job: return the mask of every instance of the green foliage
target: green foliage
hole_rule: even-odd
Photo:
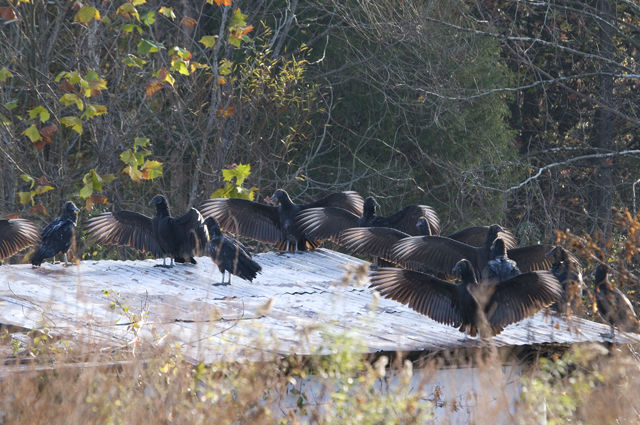
[[[138,183],[142,180],[152,180],[163,175],[162,163],[158,161],[145,158],[153,153],[150,150],[145,148],[149,145],[149,138],[134,138],[133,147],[125,151],[120,154],[120,158],[126,165],[121,172],[128,175],[134,182]]]
[[[54,187],[50,185],[46,184],[36,184],[37,180],[31,176],[26,174],[21,174],[20,176],[25,182],[29,183],[29,191],[18,192],[19,202],[24,205],[30,203],[34,205],[35,201],[35,197],[41,195],[50,191],[54,189]]]
[[[95,192],[99,192],[103,190],[103,184],[112,182],[116,177],[112,174],[107,174],[100,176],[93,168],[89,172],[84,175],[82,179],[83,185],[78,194],[82,198],[85,200],[85,207],[89,212],[96,203],[107,204],[107,198],[104,196],[96,194]]]
[[[250,200],[254,200],[255,195],[254,192],[259,189],[256,187],[252,187],[249,189],[242,187],[245,180],[251,173],[251,169],[250,164],[234,164],[232,167],[222,170],[223,180],[226,182],[224,188],[220,188],[213,192],[210,198],[237,198]]]

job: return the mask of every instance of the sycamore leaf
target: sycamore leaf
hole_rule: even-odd
[[[144,0],[132,0],[132,4],[135,6],[137,6],[145,4],[148,1]]]
[[[137,169],[139,168],[128,165],[122,171],[122,173],[127,174],[128,174],[131,179],[135,182],[139,182],[142,178],[142,173]]]
[[[7,20],[5,21],[10,21],[17,20],[17,17],[13,8],[8,6],[6,7],[0,7],[0,19]]]
[[[139,21],[140,20],[138,12],[134,5],[131,3],[126,2],[119,6],[116,12],[119,15],[126,19],[130,19],[134,18]]]
[[[30,188],[34,188],[33,187],[35,183],[35,179],[34,178],[30,176],[25,174],[21,174],[20,176],[22,180],[30,184]]]
[[[83,111],[84,107],[84,105],[80,97],[73,93],[67,93],[60,97],[59,101],[65,105],[65,106],[76,105],[79,111]]]
[[[126,33],[132,33],[134,29],[135,30],[140,34],[142,34],[142,29],[139,25],[133,24],[126,24],[122,26],[122,30]]]
[[[35,124],[32,124],[32,125],[22,132],[22,134],[27,136],[31,141],[33,143],[37,142],[43,139]]]
[[[75,116],[66,116],[61,118],[60,122],[67,127],[70,127],[81,136],[83,130],[82,127],[82,123],[81,119]]]
[[[218,37],[214,35],[208,35],[201,37],[202,38],[198,41],[202,44],[207,48],[211,48],[215,46]]]
[[[101,19],[99,11],[96,8],[86,5],[79,9],[74,18],[74,22],[78,22],[82,24],[87,24],[94,19],[99,20]]]
[[[135,156],[135,155],[131,149],[128,149],[120,154],[120,158],[125,164],[129,164],[135,166],[137,165],[137,160]]]
[[[56,133],[58,129],[57,125],[53,124],[46,126],[40,130],[40,133],[43,138],[45,138],[49,139]]]
[[[218,73],[221,75],[227,75],[231,73],[232,71],[232,67],[233,63],[227,59],[223,59],[220,63],[218,67]]]
[[[44,186],[40,185],[38,186],[36,186],[36,187],[32,192],[34,196],[43,194],[49,191],[54,189],[52,186],[48,185]]]
[[[246,26],[246,19],[249,15],[244,15],[239,8],[234,11],[234,12],[229,23],[229,27]]]
[[[147,147],[149,143],[150,139],[148,138],[136,137],[134,140],[134,145],[133,143],[134,150],[138,150],[136,149],[143,147]]]
[[[36,214],[48,215],[48,212],[42,203],[39,202],[30,208],[29,213],[31,215],[38,215]]]
[[[92,195],[93,191],[93,188],[89,185],[84,185],[80,190],[78,195],[84,199],[85,199]]]
[[[128,54],[128,55],[123,61],[124,64],[130,67],[136,67],[141,68],[148,62],[143,59],[139,58],[132,54]]]
[[[241,186],[246,178],[251,174],[251,169],[250,164],[239,164],[234,167],[222,170],[223,179],[230,182],[234,177],[236,180],[236,185]]]
[[[143,39],[138,43],[137,48],[138,54],[146,56],[150,53],[155,53],[159,51],[159,49],[164,49],[164,45],[162,43],[158,43],[147,39]]]
[[[144,14],[142,19],[144,23],[148,26],[150,26],[154,24],[156,20],[155,19],[155,13],[153,10],[149,10],[148,12]]]
[[[0,69],[0,82],[5,83],[7,80],[8,79],[13,77],[13,74],[5,67],[4,67]]]
[[[167,17],[171,19],[175,19],[177,17],[176,16],[172,7],[164,7],[164,6],[159,8],[158,12]]]
[[[186,62],[182,60],[176,60],[178,61],[174,61],[170,69],[171,71],[175,71],[183,75],[190,75],[189,69]]]
[[[84,112],[81,117],[82,118],[86,120],[92,119],[93,117],[101,115],[106,114],[107,112],[106,106],[102,105],[95,104],[91,104],[87,103],[86,108]]]
[[[164,87],[164,82],[161,82],[156,79],[152,79],[147,85],[145,89],[145,96],[149,98],[153,97],[153,95],[154,95]]]
[[[153,160],[146,160],[144,164],[143,164],[141,168],[142,172],[142,177],[147,180],[150,180],[159,177],[163,175],[163,165],[161,162]]]
[[[214,1],[219,6],[223,5],[226,6],[231,6],[231,0],[212,0],[207,0],[207,3],[211,4],[212,6],[213,2]]]
[[[30,119],[33,119],[39,116],[40,121],[42,122],[46,122],[50,118],[50,114],[45,108],[41,106],[37,106],[37,107],[27,111]]]
[[[172,76],[166,69],[166,68],[162,67],[157,73],[156,75],[159,81],[163,81],[166,82],[172,86],[174,85],[175,81],[175,80]]]
[[[188,61],[192,58],[191,52],[187,49],[176,46],[174,46],[169,52],[170,55],[173,55],[178,57],[183,60]]]
[[[182,25],[190,29],[196,26],[198,22],[196,19],[190,17],[184,16],[181,21],[181,25]]]
[[[33,197],[31,193],[32,192],[18,192],[19,199],[20,205],[21,203],[23,205],[33,201]]]

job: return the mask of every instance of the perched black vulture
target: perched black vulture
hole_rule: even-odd
[[[211,216],[217,220],[225,231],[253,239],[276,245],[277,249],[284,250],[301,250],[314,249],[321,238],[310,237],[300,230],[295,221],[295,217],[299,212],[310,208],[323,207],[340,207],[357,214],[362,212],[363,201],[360,195],[353,191],[349,191],[333,193],[317,201],[306,204],[294,204],[285,190],[278,189],[270,199],[272,206],[241,199],[224,198],[210,199],[203,202],[201,210],[206,217]]]
[[[0,221],[0,260],[11,256],[25,248],[37,244],[40,240],[39,231],[36,225],[30,221],[25,219],[5,219]]]
[[[465,259],[469,260],[478,274],[482,277],[488,277],[488,264],[492,258],[492,245],[495,239],[501,237],[507,246],[511,245],[513,238],[498,225],[491,225],[486,234],[485,240],[482,245],[477,247],[448,237],[432,236],[412,237],[403,239],[394,245],[391,252],[392,260],[398,264],[416,271],[422,271],[426,268],[441,273],[448,273],[460,260]],[[553,247],[549,245],[532,245],[523,247],[513,248],[507,250],[508,257],[516,262],[520,270],[525,272],[535,270],[548,270],[552,264],[545,254]]]
[[[118,245],[129,246],[138,250],[151,253],[155,258],[163,258],[163,267],[172,267],[174,262],[184,263],[188,261],[196,265],[195,256],[200,256],[205,254],[209,237],[203,218],[199,211],[193,208],[181,217],[171,217],[166,199],[163,195],[156,195],[149,203],[156,206],[156,215],[152,218],[136,212],[128,211],[108,212],[100,214],[88,220],[85,231],[99,243],[109,245]],[[166,256],[171,257],[171,264],[166,266]]]
[[[576,257],[568,251],[560,246],[556,246],[546,254],[551,258],[552,264],[551,271],[561,284],[563,292],[561,300],[557,303],[552,305],[551,308],[560,313],[565,315],[582,311],[582,293],[584,286],[581,267]]]
[[[75,230],[78,209],[72,201],[66,201],[63,207],[61,216],[56,218],[43,229],[40,235],[41,242],[36,252],[32,255],[31,260],[33,266],[40,266],[44,259],[54,257],[59,253],[63,253],[65,264],[67,264],[67,252],[71,245]]]
[[[602,319],[611,326],[611,337],[613,337],[615,327],[623,331],[640,333],[640,325],[632,305],[628,298],[617,288],[615,288],[608,278],[610,268],[604,264],[599,264],[594,273],[595,295],[598,312]]]
[[[438,322],[458,328],[474,337],[479,333],[483,337],[493,336],[501,332],[507,325],[520,321],[557,300],[561,294],[561,288],[555,277],[550,272],[542,271],[524,273],[504,281],[477,281],[472,264],[466,260],[462,260],[454,267],[453,272],[461,281],[458,285],[424,273],[394,268],[382,268],[371,273],[371,287],[379,291],[382,296],[395,300]]]
[[[213,261],[218,267],[222,277],[221,285],[225,285],[224,278],[225,271],[229,272],[229,280],[227,284],[230,284],[232,274],[236,275],[246,280],[252,281],[261,270],[261,266],[251,258],[250,252],[244,245],[232,238],[222,233],[216,220],[212,217],[207,217],[205,224],[208,228],[210,239],[208,246],[208,252]]]
[[[497,279],[501,281],[507,280],[520,274],[522,274],[515,261],[509,259],[504,240],[499,237],[494,240],[491,249],[490,259],[487,265],[488,271],[488,279]]]
[[[417,235],[421,234],[416,224],[421,217],[426,218],[429,228],[428,234],[438,235],[440,232],[439,219],[432,207],[424,205],[411,205],[404,208],[389,217],[375,216],[376,209],[379,205],[373,197],[369,197],[364,201],[363,214],[358,215],[340,208],[314,208],[306,210],[298,215],[296,220],[301,229],[312,237],[319,239],[331,239],[339,243],[341,239],[341,233],[348,229],[358,227],[381,227],[395,229],[410,235]]]

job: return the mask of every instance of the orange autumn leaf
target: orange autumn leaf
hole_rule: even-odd
[[[235,107],[233,106],[228,106],[230,107],[222,108],[223,107],[218,108],[217,113],[219,115],[221,115],[226,118],[232,116],[235,112]]]
[[[183,26],[190,28],[192,28],[197,24],[197,20],[193,18],[184,16],[186,17],[184,17],[182,18],[181,23]]]
[[[17,19],[15,12],[12,7],[0,7],[0,19],[6,20],[8,21]]]
[[[57,132],[58,128],[55,124],[50,124],[40,130],[40,134],[43,138],[47,138],[49,139]]]
[[[158,79],[154,79],[148,83],[145,89],[145,93],[146,97],[150,98],[163,88],[164,84],[163,82],[156,80]]]
[[[39,140],[33,143],[32,145],[35,149],[39,150],[43,150],[46,145],[46,144],[51,143],[51,139],[49,138],[44,137]]]
[[[29,213],[30,211],[30,215],[34,215],[39,214],[48,215],[48,213],[46,209],[42,203],[38,203],[36,204],[30,208]]]
[[[217,5],[220,6],[222,5],[227,6],[231,6],[231,0],[214,0]]]
[[[67,92],[71,92],[75,90],[74,86],[67,80],[65,80],[60,84],[59,89],[60,91]]]
[[[242,34],[247,34],[253,30],[254,29],[253,25],[245,26],[241,33]]]

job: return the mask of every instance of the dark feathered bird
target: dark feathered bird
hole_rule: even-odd
[[[538,271],[521,274],[505,281],[485,281],[478,283],[471,262],[462,259],[454,268],[453,272],[459,279],[461,283],[455,284],[424,273],[394,268],[384,268],[371,272],[371,287],[379,291],[382,296],[395,300],[438,322],[458,328],[474,337],[479,332],[481,336],[486,337],[498,334],[508,325],[520,321],[557,300],[561,294],[561,288],[555,277],[550,272]]]
[[[512,244],[512,237],[508,234],[498,225],[491,225],[488,230],[482,246],[474,246],[449,237],[427,236],[405,238],[394,245],[391,253],[393,261],[413,270],[422,271],[423,267],[442,273],[448,273],[460,260],[465,259],[469,260],[478,274],[482,277],[488,276],[488,264],[492,258],[492,245],[495,239],[499,237],[504,241],[507,247]],[[551,245],[532,245],[523,247],[513,248],[507,250],[508,257],[516,262],[520,270],[524,272],[535,270],[548,270],[551,266],[550,260],[544,255],[551,249]]]
[[[228,232],[275,245],[279,250],[301,250],[314,249],[318,245],[320,238],[309,237],[296,224],[295,217],[299,212],[310,208],[323,207],[338,207],[360,214],[362,210],[363,201],[360,195],[352,191],[334,193],[314,202],[306,204],[294,204],[285,190],[278,189],[270,199],[272,206],[241,199],[234,199],[222,198],[206,200],[201,206],[201,210],[205,216],[212,216],[218,221],[223,229]]]
[[[429,229],[427,234],[440,234],[439,218],[433,208],[425,205],[415,205],[407,206],[389,217],[375,216],[376,210],[379,206],[373,197],[369,197],[364,201],[363,214],[358,215],[340,208],[315,208],[309,209],[299,214],[296,220],[301,229],[312,237],[320,239],[331,239],[340,243],[342,232],[348,229],[358,227],[381,227],[395,229],[410,235],[416,235],[421,234],[416,224],[421,217],[426,218]]]
[[[582,311],[582,293],[584,286],[581,267],[576,257],[568,251],[560,246],[556,246],[546,254],[551,258],[552,264],[551,271],[561,284],[563,292],[561,300],[557,303],[553,304],[551,308],[560,313],[565,315]]]
[[[613,286],[608,277],[610,269],[607,265],[599,264],[594,273],[594,279],[596,303],[600,317],[611,326],[611,338],[614,334],[614,328],[618,328],[619,330],[640,333],[640,325],[632,305],[628,298],[617,288]]]
[[[216,220],[212,217],[208,217],[205,221],[209,231],[210,239],[208,246],[208,252],[213,261],[218,267],[222,277],[221,285],[225,284],[224,277],[225,271],[229,272],[229,280],[227,284],[230,284],[232,274],[236,275],[246,280],[252,281],[261,270],[261,266],[251,258],[250,252],[244,245],[232,238],[222,233]]]
[[[193,208],[181,217],[171,217],[166,199],[163,195],[156,195],[149,203],[156,206],[156,215],[152,218],[136,212],[123,210],[118,212],[108,212],[100,214],[88,220],[86,226],[86,232],[100,244],[129,246],[138,250],[151,253],[155,258],[163,258],[163,267],[169,267],[173,266],[174,261],[180,263],[189,262],[196,264],[195,256],[200,256],[205,254],[209,237],[203,218],[199,211]],[[171,257],[171,264],[166,266],[166,256]]]
[[[63,253],[65,264],[67,264],[67,252],[71,245],[75,230],[78,209],[72,201],[66,201],[63,207],[61,216],[56,218],[43,229],[40,235],[41,242],[36,252],[32,255],[31,260],[33,266],[40,266],[44,259],[54,257],[59,253]]]
[[[30,246],[38,244],[40,240],[39,234],[39,230],[35,224],[28,220],[24,219],[5,219],[0,221],[0,260],[9,257],[22,250]]]
[[[487,277],[490,279],[497,279],[501,281],[507,280],[520,274],[522,274],[516,262],[508,257],[507,250],[504,240],[499,237],[494,240],[491,249],[490,259],[487,265],[488,273]]]

